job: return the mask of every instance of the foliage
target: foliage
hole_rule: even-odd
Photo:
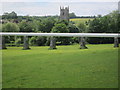
[[[75,18],[76,16],[74,12],[70,13],[69,14],[70,19],[71,18]]]
[[[61,23],[55,24],[56,25],[52,28],[52,32],[55,33],[68,33],[69,31],[67,25],[66,27],[66,23],[65,25],[62,21]],[[59,43],[60,41],[62,45],[66,45],[70,44],[70,40],[69,42],[70,38],[66,37],[58,37],[57,40]]]
[[[2,26],[0,30],[2,30],[4,32],[37,32],[48,33],[52,32],[57,33],[79,33],[77,32],[84,33],[88,33],[86,32],[93,33],[119,33],[120,31],[120,24],[119,26],[120,21],[119,16],[120,18],[120,14],[118,14],[118,11],[114,11],[109,14],[104,16],[98,15],[97,17],[91,16],[84,16],[72,18],[69,22],[65,20],[59,20],[59,16],[17,16],[17,15],[14,11],[10,13],[4,13],[2,16],[3,20],[2,21],[3,28]],[[113,43],[113,38],[89,38],[86,40],[90,43],[98,43],[96,44],[103,43]],[[65,38],[66,37],[58,37],[57,40],[57,42],[61,42],[61,43],[65,42],[67,43],[65,44],[69,44],[73,42],[78,42],[77,38],[73,38],[69,37]],[[14,37],[6,37],[6,42],[14,41]],[[49,45],[49,39],[47,39],[48,41],[46,42],[46,38],[45,40],[46,44],[47,45]],[[74,13],[70,13],[71,17],[76,15]],[[35,44],[37,45],[36,42]],[[66,41],[65,40],[66,38]]]
[[[13,11],[11,13],[7,13],[7,12],[2,15],[2,19],[16,19],[17,18],[17,14]]]
[[[16,46],[19,47],[21,43],[21,38],[17,38],[17,40],[15,42]]]
[[[31,37],[29,42],[31,43],[29,44],[33,46],[36,45],[36,37],[34,35],[33,37]]]
[[[33,26],[31,22],[23,21],[19,23],[20,32],[31,32],[35,31]]]
[[[45,37],[38,36],[34,36],[30,38],[30,42],[29,40],[31,46],[37,46],[35,45],[40,46],[45,46],[46,44],[47,38]]]
[[[19,28],[17,24],[9,22],[10,23],[3,24],[2,28],[2,32],[18,32],[19,30]]]
[[[92,33],[119,33],[120,31],[120,29],[118,29],[119,24],[118,23],[119,21],[118,16],[118,14],[119,16],[118,11],[113,11],[113,12],[105,16],[99,18],[95,18],[94,20],[89,23],[89,32]],[[92,43],[99,43],[97,44],[104,43],[113,43],[113,39],[111,38],[89,38],[89,41],[87,42]]]
[[[44,46],[46,42],[46,37],[45,37],[40,36],[36,38],[36,44],[39,46]]]
[[[68,33],[69,32],[68,29],[64,23],[57,23],[59,24],[54,24],[56,25],[52,28],[52,32],[57,33]]]
[[[75,25],[79,28],[79,32],[84,33],[88,32],[87,31],[86,25],[83,23],[77,23],[77,25]]]
[[[69,24],[68,29],[69,29],[69,33],[79,33],[79,29],[74,25],[73,24]]]

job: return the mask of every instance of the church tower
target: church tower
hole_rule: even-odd
[[[60,7],[60,20],[65,20],[69,21],[69,7],[65,7],[64,9],[64,7]]]

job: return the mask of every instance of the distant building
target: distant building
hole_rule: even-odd
[[[60,7],[60,20],[65,20],[69,21],[69,7],[65,7],[64,9],[64,7]]]

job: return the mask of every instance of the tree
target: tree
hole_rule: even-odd
[[[86,25],[83,23],[78,23],[77,26],[79,29],[80,34],[81,33],[85,33],[88,32],[87,29]],[[80,49],[87,49],[86,45],[86,41],[84,37],[80,37],[82,38],[77,38],[79,39]]]
[[[11,22],[4,24],[3,23],[2,32],[18,32],[19,30],[19,28],[17,24],[13,23],[9,23]],[[8,37],[3,36],[2,39],[2,43],[3,41],[2,45],[2,49],[6,49],[5,42],[7,38]],[[11,36],[11,38],[12,38],[12,37]]]
[[[79,31],[78,27],[70,23],[69,23],[68,27],[69,33],[79,33]],[[69,39],[71,40],[68,40],[72,43],[76,43],[74,42],[78,43],[78,41],[77,37],[70,37]]]
[[[52,29],[55,23],[55,20],[52,18],[48,18],[42,21],[42,22],[45,26],[43,30],[43,32],[47,32],[47,33],[51,32]]]
[[[16,19],[17,18],[17,14],[13,11],[10,13],[5,12],[2,16],[2,19]]]
[[[109,14],[102,17],[96,18],[92,21],[89,22],[89,32],[92,33],[119,33],[120,32],[119,25],[120,27],[119,22],[120,21],[118,17],[119,17],[118,11],[114,11]],[[89,40],[89,43],[99,44],[102,43],[113,43],[114,39],[112,38],[89,38],[88,42]]]
[[[69,14],[70,19],[71,18],[75,18],[76,16],[74,12],[70,13]]]
[[[11,22],[4,24],[3,27],[3,31],[1,32],[18,32],[19,30],[19,28],[17,24],[13,23],[9,23]]]
[[[13,19],[17,18],[17,14],[13,11],[12,12],[8,14],[8,17],[12,19]]]
[[[67,27],[64,23],[57,23],[59,24],[54,24],[56,25],[52,28],[52,32],[57,33],[68,33],[69,31]]]
[[[65,25],[62,21],[61,23],[55,24],[56,25],[52,28],[52,32],[57,33],[69,33],[68,27],[66,25],[66,23]],[[61,42],[62,45],[68,45],[70,42],[68,37],[59,37],[58,36],[57,41]]]
[[[79,31],[78,27],[74,26],[76,25],[71,24],[70,23],[68,27],[69,33],[79,33]]]
[[[20,29],[20,32],[33,32],[34,30],[34,29],[31,22],[22,21],[19,25]],[[28,36],[24,36],[24,41],[23,50],[26,50],[30,49],[29,46],[29,40]]]

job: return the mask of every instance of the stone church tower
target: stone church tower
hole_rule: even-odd
[[[69,7],[64,7],[66,8],[62,7],[62,9],[60,6],[60,20],[65,20],[69,21]]]

